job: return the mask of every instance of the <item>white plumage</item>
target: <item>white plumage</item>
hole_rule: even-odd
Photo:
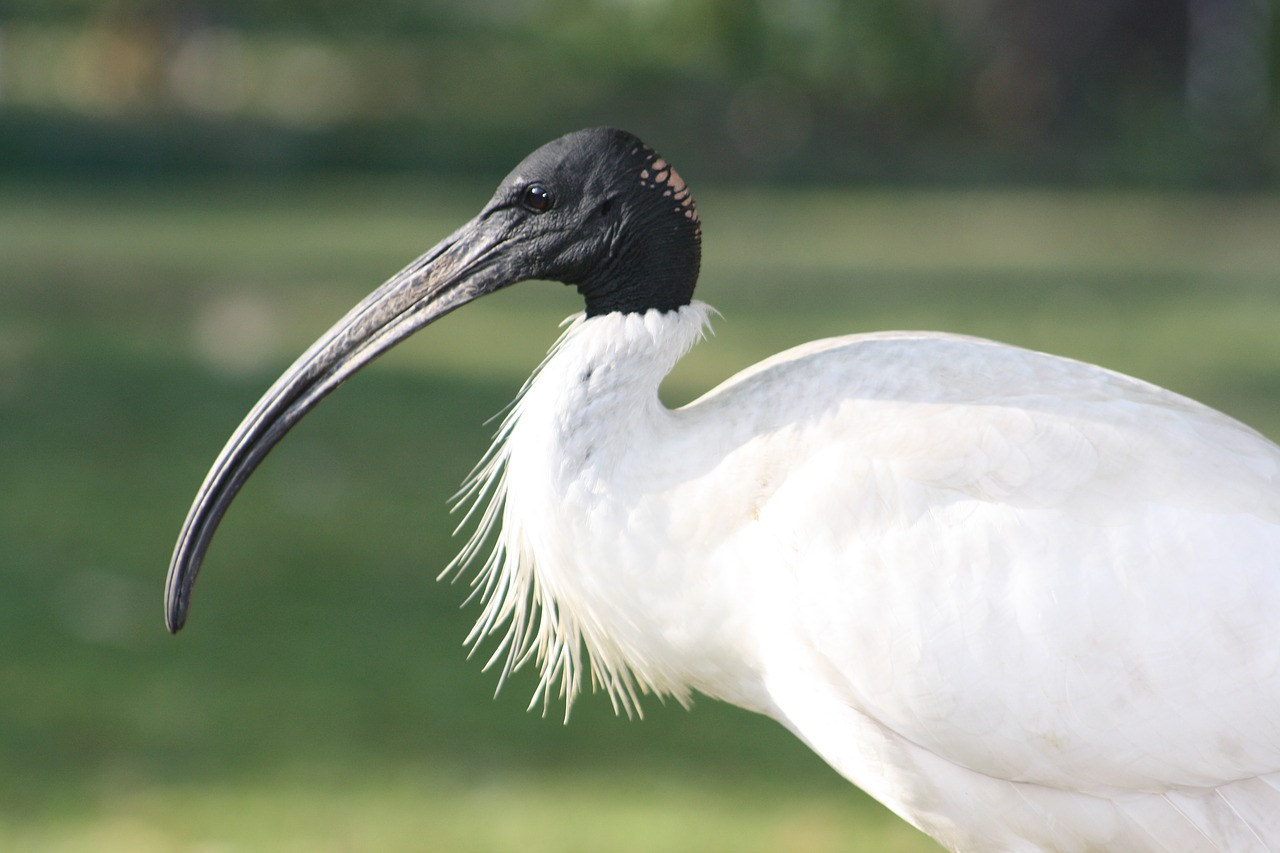
[[[559,694],[569,704],[590,678],[630,713],[645,692],[688,700],[695,691],[774,717],[856,784],[953,850],[980,853],[1280,853],[1280,447],[1225,415],[1155,386],[1091,365],[972,338],[928,333],[884,333],[819,341],[774,356],[676,411],[658,401],[659,382],[704,332],[709,309],[691,298],[699,264],[700,226],[686,185],[666,162],[628,133],[599,128],[565,136],[536,151],[505,180],[482,213],[369,296],[302,356],[244,419],[201,486],[176,547],[165,599],[170,629],[182,627],[199,564],[223,512],[267,451],[322,397],[393,344],[465,302],[531,277],[576,284],[587,304],[525,388],[463,494],[477,529],[452,568],[484,559],[476,582],[485,605],[471,640],[495,634],[503,671],[534,658],[543,673],[535,702]]]
[[[478,635],[506,622],[508,663],[531,651],[542,663],[544,689],[558,681],[570,700],[582,683],[583,653],[616,703],[631,708],[637,689],[688,699],[691,689],[773,716],[853,781],[922,829],[957,850],[1261,851],[1280,848],[1280,592],[1275,565],[1280,549],[1280,450],[1246,426],[1184,397],[1097,367],[972,338],[920,333],[862,335],[816,342],[764,361],[683,408],[668,411],[657,399],[659,381],[702,333],[707,308],[697,303],[674,313],[577,318],[514,407],[473,487],[496,504],[464,556],[471,557],[487,527],[500,525],[497,547],[481,575],[488,601]]]

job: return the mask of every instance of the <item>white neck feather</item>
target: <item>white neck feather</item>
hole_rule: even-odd
[[[617,710],[639,713],[639,693],[671,694],[687,702],[688,685],[664,676],[635,645],[642,640],[608,603],[621,595],[599,577],[592,553],[581,540],[594,539],[610,527],[609,494],[616,478],[634,476],[636,467],[653,463],[644,451],[654,449],[653,439],[670,425],[671,413],[658,401],[658,385],[690,347],[703,337],[711,308],[696,301],[675,312],[575,317],[521,392],[497,433],[493,443],[456,498],[467,510],[461,527],[476,519],[475,531],[445,573],[467,569],[491,540],[492,548],[472,583],[485,608],[467,640],[474,646],[489,635],[502,635],[488,665],[502,661],[502,679],[529,660],[536,660],[542,675],[531,704],[548,703],[553,690],[566,700],[566,712],[582,686],[584,653],[589,661],[592,684],[603,686]]]

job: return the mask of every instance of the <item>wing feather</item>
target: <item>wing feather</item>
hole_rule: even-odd
[[[756,405],[742,429],[765,439],[756,450],[774,481],[754,513],[776,551],[774,563],[794,575],[796,629],[832,663],[848,701],[890,730],[947,760],[992,777],[1084,791],[1220,785],[1280,769],[1280,521],[1280,449],[1253,430],[1187,398],[1099,367],[974,339],[902,333],[824,341],[772,359],[687,407],[685,416],[723,415],[749,400]]]

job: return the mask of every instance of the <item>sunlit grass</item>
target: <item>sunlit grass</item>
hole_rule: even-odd
[[[517,287],[448,317],[338,392],[284,442],[238,500],[212,549],[185,634],[170,639],[161,627],[161,582],[173,539],[195,488],[222,441],[274,375],[357,299],[467,217],[487,198],[487,186],[388,179],[264,187],[243,184],[5,187],[0,194],[0,538],[0,850],[925,851],[934,847],[846,784],[775,723],[704,700],[692,712],[648,702],[644,721],[616,720],[600,696],[581,701],[569,725],[524,710],[532,682],[520,676],[494,700],[495,677],[460,647],[475,610],[458,611],[468,589],[432,581],[454,550],[445,500],[489,441],[484,421],[508,401],[579,303],[571,288],[545,283]],[[886,328],[933,328],[982,335],[1102,363],[1203,399],[1276,436],[1280,423],[1280,203],[1273,199],[1042,193],[816,193],[722,190],[699,195],[707,246],[699,295],[721,310],[714,336],[680,365],[665,394],[686,400],[764,355],[817,336]]]
[[[3,849],[60,851],[127,850],[138,853],[178,850],[397,851],[572,853],[672,851],[676,853],[792,853],[855,849],[900,853],[925,849],[917,833],[887,813],[867,811],[858,792],[795,795],[764,783],[631,772],[624,778],[594,771],[571,774],[478,773],[454,766],[446,776],[438,767],[400,763],[376,769],[324,766],[285,768],[268,777],[241,778],[228,782],[182,782],[160,787],[126,773],[100,780],[90,806],[12,819],[0,829]]]

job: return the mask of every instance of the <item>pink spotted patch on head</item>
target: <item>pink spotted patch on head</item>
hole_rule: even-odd
[[[675,205],[674,211],[680,213],[700,230],[700,223],[695,204],[684,180],[675,169],[648,147],[636,150],[649,158],[648,167],[640,171],[641,184],[646,188],[660,190],[664,198],[671,198]]]

